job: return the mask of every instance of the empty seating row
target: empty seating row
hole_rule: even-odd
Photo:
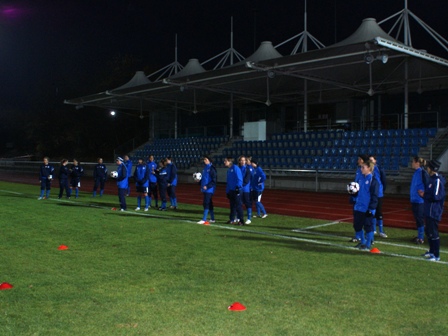
[[[437,128],[414,128],[412,129],[391,129],[383,130],[345,131],[339,130],[319,131],[301,132],[283,133],[279,133],[272,135],[272,140],[291,140],[314,139],[333,139],[337,138],[341,139],[356,138],[397,137],[434,137],[437,132]]]

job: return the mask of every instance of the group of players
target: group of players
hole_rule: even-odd
[[[73,164],[68,168],[68,159],[63,159],[58,173],[60,188],[58,199],[62,198],[65,189],[67,198],[71,197],[72,190],[75,190],[75,197],[78,198],[79,194],[79,188],[81,187],[80,180],[84,174],[84,170],[77,159],[73,159]],[[40,168],[39,176],[40,186],[40,195],[38,199],[41,200],[49,197],[51,188],[51,183],[55,174],[55,169],[49,162],[49,157],[43,157],[43,163]]]
[[[155,200],[155,207],[159,210],[166,211],[167,207],[167,195],[170,197],[170,209],[177,209],[177,199],[176,195],[177,177],[177,169],[170,157],[164,158],[160,160],[159,164],[155,163],[153,155],[149,156],[147,163],[139,159],[132,175],[132,162],[126,154],[123,158],[119,157],[116,159],[117,169],[111,176],[116,179],[121,212],[127,210],[126,197],[130,195],[130,179],[134,177],[137,194],[137,211],[141,209],[142,205],[142,199],[144,199],[144,211],[148,211],[151,206],[151,195]],[[62,198],[65,189],[67,199],[71,197],[73,190],[75,190],[76,199],[79,195],[79,189],[81,186],[81,178],[84,174],[84,169],[75,158],[70,168],[67,159],[61,160],[58,173],[59,185],[60,188],[58,198]],[[39,179],[41,186],[39,200],[50,197],[51,184],[56,172],[55,168],[49,163],[49,158],[44,156],[43,163],[40,168]],[[108,170],[101,157],[98,159],[93,171],[94,185],[92,193],[92,197],[97,197],[98,187],[100,197],[104,194],[105,184],[109,176]],[[159,195],[161,200],[161,206],[158,205]]]
[[[261,201],[266,176],[261,167],[259,167],[257,162],[250,157],[240,156],[238,159],[238,166],[233,163],[234,159],[229,157],[224,160],[224,163],[227,168],[226,189],[226,195],[230,203],[230,212],[227,224],[244,225],[250,224],[253,217],[267,218],[267,213]],[[217,180],[217,172],[209,156],[203,158],[204,167],[202,171],[200,182],[201,188],[203,195],[203,216],[201,220],[196,223],[200,224],[207,224],[215,222],[215,218],[213,202],[213,196],[216,190]],[[253,203],[255,203],[257,214],[252,216]],[[247,212],[247,220],[244,221],[243,204]],[[208,215],[211,215],[208,221]]]
[[[414,157],[412,161],[412,167],[415,171],[411,182],[410,199],[417,228],[417,236],[411,240],[418,244],[423,244],[425,233],[430,249],[422,256],[431,261],[440,261],[440,241],[438,227],[443,211],[445,196],[445,178],[438,173],[441,163],[436,160],[426,161],[419,157]],[[383,228],[382,201],[386,187],[386,178],[383,170],[378,167],[374,156],[359,155],[358,160],[358,169],[355,176],[355,182],[359,185],[359,189],[349,197],[354,208],[353,215],[353,225],[356,236],[350,241],[359,243],[355,246],[361,250],[370,251],[378,225],[378,233],[380,237],[387,238]]]
[[[445,178],[438,173],[441,163],[436,160],[426,161],[418,156],[412,159],[412,167],[415,171],[411,182],[410,199],[417,228],[417,235],[412,241],[418,244],[423,244],[425,234],[430,248],[423,256],[431,261],[440,261],[440,243],[438,227],[443,211],[445,196]],[[127,209],[126,198],[130,193],[129,179],[133,176],[138,194],[136,212],[142,208],[142,199],[144,199],[144,212],[151,208],[151,195],[155,200],[155,206],[158,210],[167,211],[167,193],[171,203],[170,208],[177,209],[176,187],[177,183],[177,169],[170,157],[163,158],[158,165],[154,160],[154,156],[150,155],[146,163],[140,158],[132,176],[132,163],[127,155],[116,159],[117,169],[113,177],[116,179],[121,212]],[[384,172],[377,164],[375,156],[359,155],[355,181],[359,185],[359,189],[349,197],[353,207],[353,227],[356,235],[350,241],[358,243],[356,247],[362,250],[370,251],[376,232],[380,237],[387,238],[383,224],[382,202],[386,186],[386,177]],[[230,204],[230,210],[228,224],[243,225],[250,224],[253,217],[266,218],[267,214],[261,201],[266,175],[256,161],[249,157],[239,156],[237,166],[231,157],[224,159],[224,164],[227,168],[226,195]],[[217,173],[210,158],[206,156],[203,158],[204,166],[200,183],[203,196],[203,217],[197,224],[206,224],[215,222],[213,199],[217,183]],[[62,198],[64,190],[68,199],[74,189],[76,199],[79,195],[80,181],[85,171],[77,160],[68,168],[68,159],[62,159],[58,174],[60,188],[58,198]],[[39,175],[41,187],[39,200],[48,198],[55,169],[49,162],[49,158],[44,156]],[[100,157],[93,171],[94,183],[92,198],[96,196],[99,187],[101,197],[104,192],[105,183],[108,177],[108,170]],[[252,216],[253,203],[255,203],[257,214]],[[247,212],[247,221],[244,220],[243,204]],[[159,195],[161,200],[160,208],[158,204]]]

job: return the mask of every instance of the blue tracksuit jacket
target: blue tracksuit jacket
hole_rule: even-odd
[[[429,177],[429,181],[425,189],[424,200],[425,216],[440,221],[442,216],[445,198],[445,185],[446,181],[445,178],[437,173]]]
[[[127,168],[125,164],[123,163],[121,163],[117,168],[118,177],[117,178],[117,185],[119,189],[127,189],[128,187],[128,179]]]
[[[166,168],[168,176],[168,183],[173,186],[177,186],[177,167],[172,163],[171,163],[166,166]]]
[[[243,180],[240,168],[233,164],[229,167],[227,171],[227,178],[226,193],[230,193],[228,192],[233,191],[238,187],[241,191],[243,183]]]
[[[155,173],[157,169],[157,165],[154,161],[152,162],[148,161],[147,164],[149,172],[150,183],[157,183],[157,177]]]
[[[136,185],[136,186],[143,187],[148,187],[149,185],[149,170],[147,165],[145,164],[137,165],[133,175]]]
[[[254,171],[251,181],[251,186],[252,190],[259,192],[262,192],[264,189],[264,181],[266,180],[266,176],[264,172],[261,167],[257,166],[257,167]]]
[[[377,206],[378,202],[378,190],[379,188],[377,180],[373,177],[371,173],[366,176],[361,174],[358,181],[360,189],[356,198],[356,202],[354,206],[355,211],[365,212],[368,210],[375,210]]]
[[[217,175],[216,168],[210,164],[206,164],[202,172],[201,187],[201,192],[205,193],[209,193],[213,194],[215,191],[216,186],[217,182]],[[207,188],[205,191],[203,188],[205,185]]]
[[[242,186],[243,184],[242,192],[247,193],[251,192],[250,191],[250,188],[251,174],[250,170],[249,170],[247,165],[243,165],[245,166],[237,166],[240,168],[242,176],[243,181]]]
[[[418,190],[420,190],[425,191],[426,183],[429,179],[429,175],[428,174],[425,170],[421,168],[417,168],[414,173],[411,181],[410,192],[410,202],[412,203],[416,203],[420,204],[424,203],[424,198],[423,198],[418,194]]]
[[[49,164],[48,165],[42,164],[40,168],[39,179],[40,180],[46,180],[48,179],[50,175],[54,178],[54,170],[55,170],[53,166]]]

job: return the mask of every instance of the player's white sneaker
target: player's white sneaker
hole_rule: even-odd
[[[144,210],[146,213],[149,209],[150,208],[145,208]]]
[[[246,226],[247,224],[251,224],[251,219],[250,221],[249,219],[245,221]]]
[[[124,212],[126,210],[124,209],[120,209],[121,212]]]
[[[134,211],[138,211],[142,208],[138,207],[134,209],[136,210]]]
[[[266,218],[268,215],[267,214],[263,214],[261,218]]]
[[[206,222],[203,220],[201,220],[196,223],[198,224],[203,224]]]
[[[388,237],[384,232],[380,232],[379,235],[379,236],[383,238],[387,238]]]
[[[208,221],[211,223],[215,223],[217,221],[213,220]]]

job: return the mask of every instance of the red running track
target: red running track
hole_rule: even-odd
[[[332,221],[340,221],[351,222],[352,218],[352,205],[349,204],[349,198],[347,194],[343,193],[333,193],[298,191],[271,189],[266,189],[263,194],[262,202],[268,213],[320,219]],[[386,195],[383,202],[383,213],[385,226],[415,229],[415,224],[411,209],[410,203],[407,197],[390,196]],[[195,204],[202,205],[202,197],[199,186],[195,184],[184,183],[177,186],[177,195],[179,203]],[[0,180],[4,181],[29,184],[35,184],[37,190],[39,185],[38,181],[32,176],[20,174],[1,174]],[[225,194],[225,186],[219,185],[213,199],[215,206],[228,208],[229,204]],[[448,232],[448,211],[445,210],[442,220],[439,226],[440,232]],[[91,191],[93,187],[93,182],[92,178],[85,178],[81,180],[82,187],[82,191]],[[111,179],[106,184],[105,194],[116,194],[116,186]],[[53,188],[54,189],[58,188],[55,182]],[[133,184],[131,190],[135,190]]]

